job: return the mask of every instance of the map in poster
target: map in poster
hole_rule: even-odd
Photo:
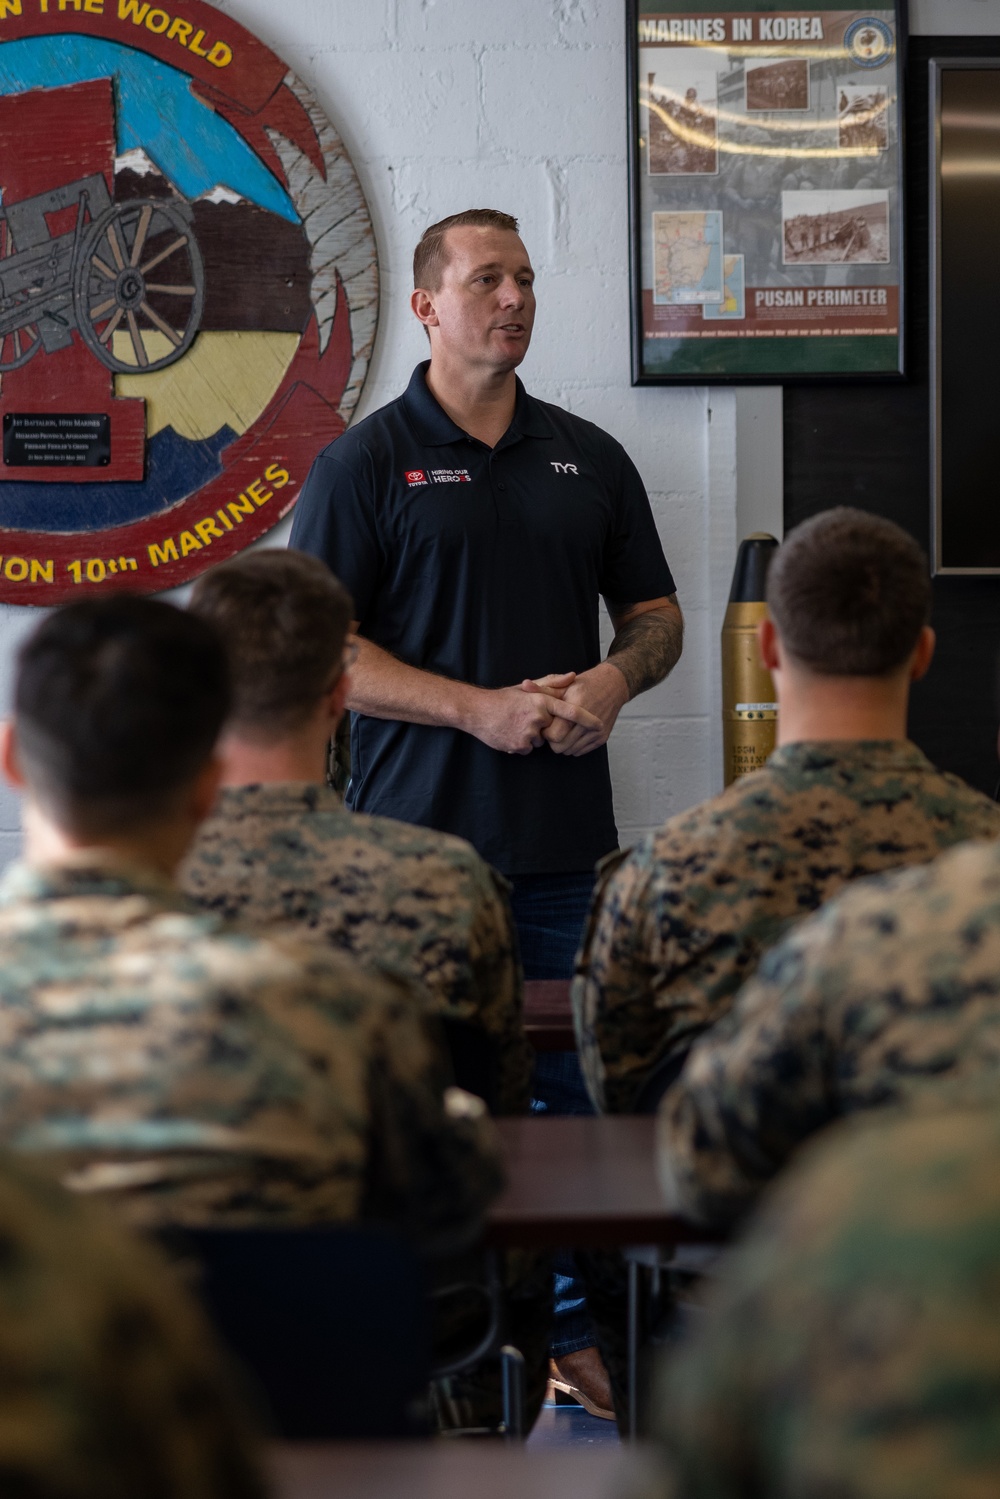
[[[702,303],[721,303],[724,298],[724,273],[722,249],[722,214],[717,211],[702,212],[661,212],[653,214],[654,268],[654,302],[666,305],[682,305]]]
[[[823,2],[803,13],[761,3],[740,11],[721,12],[694,1],[636,15],[636,234],[641,288],[636,312],[637,378],[743,375],[900,372],[902,218],[896,7],[861,10]]]
[[[722,302],[717,305],[705,304],[702,309],[702,317],[711,320],[743,320],[745,316],[745,291],[744,256],[727,254],[724,257],[724,289]]]

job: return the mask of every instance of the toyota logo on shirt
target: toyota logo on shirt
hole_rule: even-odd
[[[443,469],[439,468],[428,471],[417,469],[405,471],[405,479],[408,487],[418,487],[430,484],[471,483],[471,476],[468,469]]]

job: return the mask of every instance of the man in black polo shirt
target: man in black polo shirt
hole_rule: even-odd
[[[291,544],[324,559],[354,595],[360,650],[352,675],[351,777],[346,805],[461,835],[510,879],[526,977],[569,977],[585,917],[596,862],[618,845],[605,743],[625,702],[663,679],[681,654],[682,618],[642,481],[620,444],[596,426],[528,395],[514,373],[529,345],[535,309],[533,271],[512,216],[474,209],[428,228],[415,252],[412,309],[430,337],[431,360],[417,367],[405,394],[351,429],[317,458],[296,509]],[[575,1056],[561,1061],[537,1095],[552,1109],[585,1109]],[[606,660],[600,660],[599,598],[604,597],[616,632]],[[590,1329],[582,1325],[553,1346],[563,1356],[591,1346]]]

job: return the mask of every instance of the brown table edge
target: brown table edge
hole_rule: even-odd
[[[486,1248],[618,1248],[655,1245],[666,1247],[683,1244],[721,1244],[727,1241],[728,1234],[664,1214],[609,1217],[605,1215],[589,1218],[583,1215],[557,1223],[545,1219],[534,1222],[520,1217],[516,1221],[486,1220],[481,1241]]]
[[[576,1051],[576,1035],[572,1024],[567,1025],[564,1021],[541,1021],[536,1023],[531,1022],[525,1023],[525,1033],[529,1042],[536,1051]]]

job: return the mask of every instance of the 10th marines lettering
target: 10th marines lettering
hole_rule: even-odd
[[[149,561],[154,568],[169,562],[174,562],[212,544],[214,540],[223,538],[226,531],[232,532],[236,525],[242,525],[246,517],[269,501],[274,491],[265,487],[261,480],[255,478],[236,498],[214,514],[194,523],[193,528],[180,531],[176,538],[169,536],[159,543],[150,543],[147,547]],[[290,482],[291,476],[288,470],[276,462],[265,468],[264,476],[278,491]],[[220,530],[217,520],[222,523],[224,530]]]
[[[282,489],[292,480],[289,470],[276,461],[265,468],[262,478],[251,480],[234,500],[180,532],[161,541],[147,544],[148,563],[154,568],[179,560],[212,544],[234,530],[272,498],[275,491]],[[112,558],[91,557],[71,559],[63,565],[75,585],[86,583],[98,585],[123,574],[139,571],[139,560],[133,556],[122,555]],[[0,554],[0,576],[10,582],[34,585],[53,585],[56,581],[54,559]]]

